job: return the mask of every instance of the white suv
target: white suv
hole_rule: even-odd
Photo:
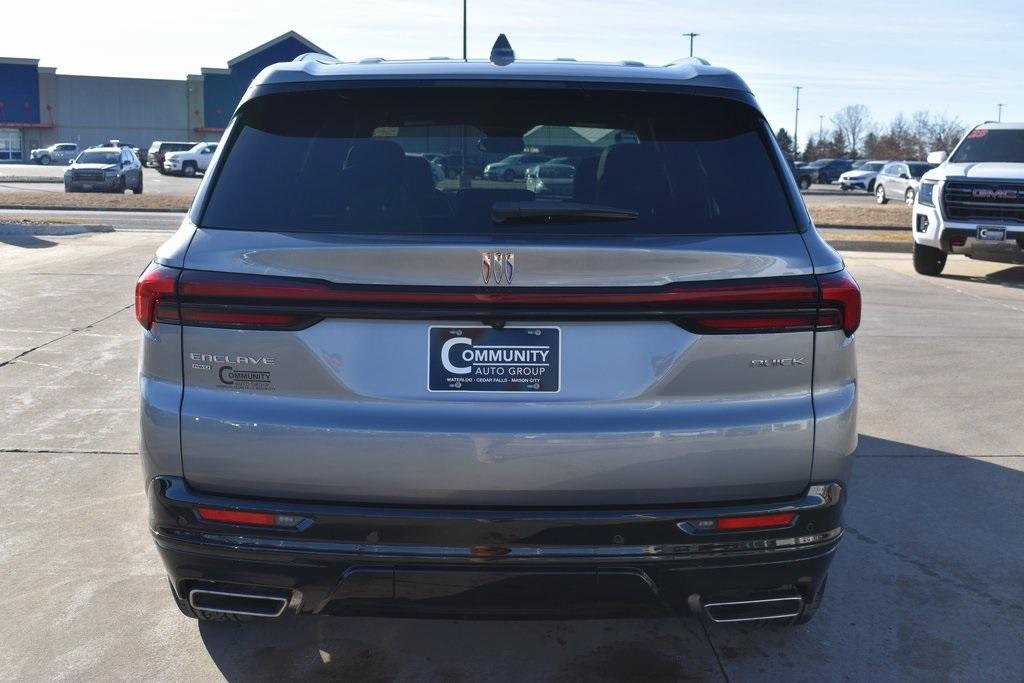
[[[922,177],[913,212],[914,265],[917,272],[928,275],[940,275],[949,253],[958,253],[982,260],[1024,264],[1024,123],[989,123],[980,124],[966,135],[948,158],[943,150],[928,155],[928,163],[941,164]]]

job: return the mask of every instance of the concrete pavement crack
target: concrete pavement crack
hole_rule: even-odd
[[[33,352],[93,327],[132,307],[135,304],[129,304],[118,309],[112,313],[103,317],[80,328],[74,329],[66,333],[24,351],[7,360],[0,362],[0,368],[4,367],[11,364]]]

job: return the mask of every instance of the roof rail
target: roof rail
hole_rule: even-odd
[[[378,57],[366,57],[368,58],[363,58],[358,61],[359,64],[375,64],[384,62],[386,58]]]
[[[698,65],[710,66],[710,62],[707,60],[699,57],[692,56],[674,60],[665,66],[671,67],[680,66]]]
[[[646,65],[642,61],[634,60],[620,60],[619,64],[623,66],[643,67]]]

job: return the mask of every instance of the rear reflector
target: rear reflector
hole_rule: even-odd
[[[789,512],[764,515],[718,518],[715,529],[722,531],[732,531],[752,529],[760,529],[790,526],[796,513]]]
[[[294,515],[244,511],[198,506],[196,510],[197,515],[204,521],[255,526],[287,528],[294,528],[307,521],[304,517]]]
[[[276,526],[275,514],[269,513],[261,513],[202,507],[197,507],[196,510],[200,518],[206,521],[262,526]]]

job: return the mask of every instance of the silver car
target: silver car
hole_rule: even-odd
[[[690,59],[659,67],[512,60],[508,49],[490,61],[340,63],[322,55],[268,68],[251,85],[179,231],[161,247],[136,286],[136,314],[141,327],[141,450],[152,531],[180,611],[196,619],[229,619],[299,614],[438,616],[640,616],[693,611],[713,621],[807,621],[818,607],[838,542],[857,438],[855,336],[861,313],[860,291],[839,257],[816,233],[774,137],[746,84],[730,71]],[[464,176],[457,186],[439,190],[425,166],[406,154],[445,136],[454,148],[522,149],[524,134],[544,126],[581,129],[570,197],[539,197],[527,189]]]

